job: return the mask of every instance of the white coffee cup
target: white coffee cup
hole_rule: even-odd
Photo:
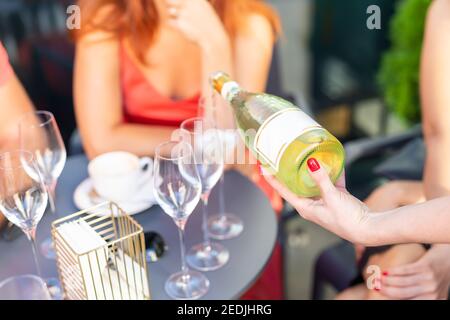
[[[115,202],[122,202],[131,201],[135,196],[141,187],[151,179],[153,168],[153,159],[146,157],[140,158],[131,153],[119,151],[115,152],[106,153],[97,157],[90,162],[88,166],[88,171],[96,192],[103,198]]]

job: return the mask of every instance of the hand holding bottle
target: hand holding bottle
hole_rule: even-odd
[[[311,156],[320,161],[333,182],[336,182],[341,175],[343,169],[345,153],[343,146],[337,139],[299,108],[282,98],[267,94],[249,92],[243,89],[224,72],[217,72],[211,75],[210,82],[215,91],[221,94],[224,99],[229,102],[233,109],[237,126],[240,131],[240,135],[249,149],[253,151],[254,155],[265,167],[270,169],[291,191],[298,195],[306,197],[313,197],[319,195],[320,191],[308,173],[306,166],[306,159]]]
[[[281,196],[293,206],[299,213],[302,217],[315,223],[334,233],[343,238],[355,243],[365,244],[366,237],[371,215],[368,208],[365,204],[349,194],[345,187],[345,177],[344,173],[334,186],[327,173],[316,159],[311,158],[307,161],[308,167],[308,171],[312,178],[320,189],[321,195],[321,199],[303,198],[298,196],[292,192],[274,177],[270,175],[265,175],[266,180],[279,192]]]

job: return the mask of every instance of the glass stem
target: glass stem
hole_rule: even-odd
[[[37,275],[42,278],[42,274],[41,272],[37,254],[38,250],[37,249],[37,245],[35,237],[36,230],[35,228],[31,230],[25,232],[32,245],[32,247],[33,255],[37,272]]]
[[[209,192],[207,193],[202,194],[203,210],[203,217],[202,226],[204,239],[204,243],[208,248],[210,245],[210,240],[208,230],[208,214],[207,209],[209,197]]]
[[[185,255],[185,251],[184,232],[184,227],[180,227],[178,228],[179,232],[180,247],[181,257],[181,269],[183,274],[186,275],[187,275],[188,271],[188,268],[186,262]]]
[[[219,214],[223,222],[226,218],[225,199],[225,180],[224,176],[226,176],[223,174],[220,179],[219,184],[219,210],[220,210]]]
[[[56,186],[56,182],[53,182],[47,185],[47,189],[49,201],[51,211],[54,215],[56,212],[55,198]]]

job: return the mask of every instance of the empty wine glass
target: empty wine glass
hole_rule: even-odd
[[[202,224],[204,240],[201,244],[195,246],[187,253],[187,260],[190,265],[195,268],[202,271],[209,271],[216,270],[225,265],[229,259],[229,252],[223,245],[210,241],[208,229],[208,218],[207,207],[210,193],[219,180],[223,173],[224,166],[221,145],[217,132],[212,123],[202,118],[197,117],[184,121],[181,126],[181,138],[192,146],[194,153],[194,158],[201,181],[202,185],[202,193],[201,197],[203,204],[203,211]]]
[[[182,266],[181,271],[170,276],[165,285],[165,289],[168,295],[175,299],[197,299],[206,294],[209,288],[209,280],[202,274],[187,267],[185,256],[185,250],[184,235],[185,227],[189,217],[199,202],[202,189],[201,185],[201,181],[195,164],[191,147],[187,143],[179,142],[166,142],[157,147],[155,154],[154,165],[154,188],[155,198],[166,214],[172,218],[177,226],[179,231],[181,254],[181,260]]]
[[[219,212],[210,216],[208,220],[208,231],[211,238],[219,240],[223,240],[235,238],[242,233],[244,226],[243,222],[237,215],[226,210],[225,199],[225,176],[223,173],[218,184],[219,200]],[[216,95],[212,95],[209,100],[205,98],[200,99],[198,112],[199,116],[211,122],[217,130],[220,141],[222,145],[223,154],[225,163],[227,164],[228,152],[233,152],[236,147],[236,143],[237,135],[234,127],[229,120],[221,121],[219,114],[223,114],[219,108],[220,102],[216,100]]]
[[[36,243],[35,239],[36,233],[36,228],[44,213],[47,206],[48,196],[46,188],[32,153],[22,150],[12,152],[8,152],[0,155],[0,210],[8,220],[20,228],[26,235],[32,245],[33,255],[35,262],[38,276],[42,276],[41,275],[36,248]]]
[[[5,280],[0,283],[0,300],[51,300],[51,297],[44,281],[40,278],[36,276],[32,275],[23,275],[9,278]]]
[[[61,174],[65,164],[67,155],[63,140],[60,133],[57,123],[53,114],[46,111],[38,111],[29,113],[23,117],[19,123],[20,139],[22,149],[32,152],[34,156],[37,165],[42,176],[49,195],[49,202],[52,213],[56,213],[55,200],[55,193],[57,180]],[[41,252],[43,256],[49,259],[56,259],[51,237],[49,237],[41,243]]]

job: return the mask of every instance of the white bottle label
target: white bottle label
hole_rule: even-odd
[[[282,155],[288,146],[298,137],[308,131],[320,128],[321,126],[298,108],[288,108],[278,112],[269,117],[260,127],[255,137],[254,144],[254,149],[262,159],[262,160],[266,162],[277,172],[279,171],[279,167]]]

